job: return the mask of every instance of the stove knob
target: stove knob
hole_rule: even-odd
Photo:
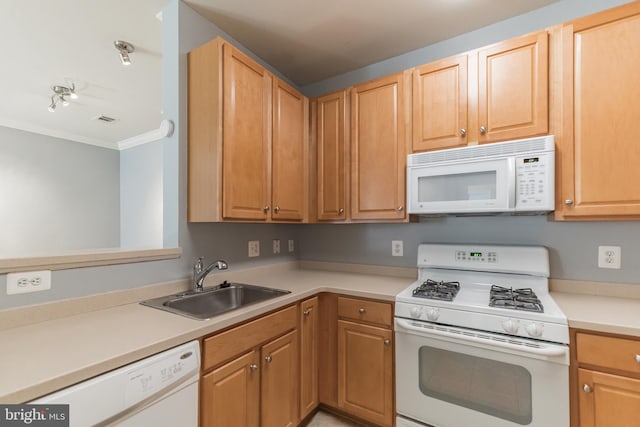
[[[532,323],[526,326],[526,332],[532,337],[541,337],[543,333],[543,324]]]
[[[427,311],[427,319],[431,321],[437,321],[440,315],[440,312],[438,308],[428,308]]]
[[[517,334],[519,327],[520,326],[518,321],[513,319],[509,319],[507,320],[502,322],[502,326],[504,331],[511,334]]]
[[[420,307],[413,307],[410,309],[410,313],[411,317],[416,318],[420,318],[421,316],[422,311]]]

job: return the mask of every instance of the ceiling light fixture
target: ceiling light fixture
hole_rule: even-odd
[[[48,111],[55,112],[58,103],[60,103],[65,107],[69,105],[69,101],[65,98],[67,97],[71,99],[78,99],[78,95],[75,91],[75,85],[73,82],[70,87],[63,86],[59,85],[55,85],[51,87],[53,93],[51,96],[51,102],[48,107]]]
[[[134,46],[128,42],[120,40],[115,40],[114,45],[119,52],[120,59],[123,65],[127,66],[131,64],[131,61],[129,55],[131,53],[135,50]]]

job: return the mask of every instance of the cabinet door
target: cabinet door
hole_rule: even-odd
[[[223,72],[224,76],[223,95],[223,211],[224,219],[267,220],[270,208],[270,153],[271,131],[271,75],[263,68],[241,52],[226,43],[223,49]]]
[[[338,325],[338,404],[340,408],[356,416],[370,421],[382,426],[391,426],[393,422],[392,356],[393,352],[391,343],[392,337],[391,330],[339,320]]]
[[[230,426],[247,427],[257,427],[259,422],[259,402],[260,382],[258,366],[258,352],[252,351],[226,364],[203,376],[201,380],[201,427],[226,427]]]
[[[346,91],[339,91],[316,99],[317,108],[316,119],[317,173],[317,220],[345,220],[347,213],[347,202],[348,198],[347,183],[347,162],[346,113]]]
[[[293,331],[263,346],[261,350],[262,365],[261,390],[261,427],[275,427],[296,426],[298,422],[299,383],[298,364],[297,332]]]
[[[498,141],[544,134],[548,133],[548,35],[545,30],[534,34],[509,40],[478,51],[478,141],[483,142]]]
[[[413,152],[462,146],[467,144],[467,105],[468,96],[467,87],[468,59],[467,55],[461,55],[424,65],[415,69],[413,73],[413,133],[412,144]]]
[[[353,87],[351,94],[351,218],[363,220],[405,220],[405,179],[407,124],[407,101],[411,98],[404,93],[410,83],[410,75],[401,73]]]
[[[308,153],[308,99],[277,78],[274,78],[273,104],[272,177],[272,219],[301,221],[306,218],[308,198],[308,169],[307,165]]]
[[[304,419],[318,404],[318,326],[319,314],[318,297],[314,297],[303,301],[300,306],[300,326],[299,330],[300,338],[300,419]]]
[[[581,427],[608,427],[612,426],[623,427],[637,426],[640,419],[640,380],[583,369],[578,369],[578,376],[579,414]]]
[[[564,217],[599,217],[610,218],[640,215],[640,194],[639,177],[640,152],[636,132],[640,116],[640,86],[637,81],[640,68],[640,4],[634,3],[581,19],[567,25],[563,29],[563,135],[559,148],[561,152],[561,203],[557,208]]]

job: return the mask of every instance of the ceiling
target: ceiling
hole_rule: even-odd
[[[0,125],[22,129],[112,148],[119,142],[158,128],[161,121],[162,80],[161,69],[162,23],[156,16],[170,0],[59,0],[53,1],[31,0],[1,0],[0,5],[0,26],[3,36],[1,41],[3,60],[0,69],[0,90],[3,95],[0,105]],[[68,86],[74,82],[79,98],[66,107],[59,106],[54,113],[48,111],[53,84]],[[132,65],[123,67],[113,43],[117,39],[127,40],[136,47],[131,55]],[[112,124],[93,119],[101,114],[118,119]]]
[[[184,0],[187,4],[225,31],[298,85],[303,86],[438,42],[544,6],[558,0],[321,0],[271,0],[267,1],[245,0]]]
[[[0,5],[0,26],[3,30],[1,45],[4,60],[0,72],[0,90],[4,97],[0,107],[0,126],[8,126],[115,149],[132,138],[158,128],[162,119],[161,22],[156,16],[170,0],[1,0]],[[299,86],[303,86],[476,29],[543,6],[557,0],[300,0],[185,0],[187,4],[224,30]],[[68,85],[75,83],[79,98],[66,107],[59,106],[54,113],[48,111],[53,85]],[[131,67],[122,66],[112,42],[117,39],[126,40],[135,46]],[[94,119],[102,114],[117,119],[111,124]]]

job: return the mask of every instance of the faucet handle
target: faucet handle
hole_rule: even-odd
[[[194,271],[198,274],[202,272],[203,268],[203,257],[199,257],[196,262],[194,266]]]

